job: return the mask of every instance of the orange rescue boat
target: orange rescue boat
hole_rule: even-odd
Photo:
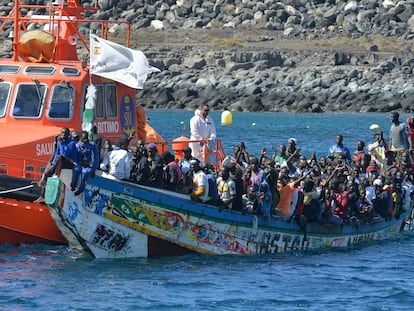
[[[0,64],[0,244],[41,243],[67,243],[57,228],[46,206],[32,202],[39,196],[40,189],[33,186],[33,181],[39,180],[49,160],[53,156],[55,136],[59,134],[63,126],[72,130],[81,131],[87,96],[88,85],[93,84],[96,90],[93,112],[93,121],[98,130],[98,134],[114,143],[119,137],[127,137],[135,132],[136,138],[146,141],[164,141],[146,122],[145,111],[136,104],[136,89],[106,78],[91,74],[89,63],[78,56],[79,49],[89,53],[89,46],[83,32],[92,27],[101,38],[107,39],[110,27],[118,24],[125,34],[124,45],[130,46],[130,24],[124,21],[90,20],[84,18],[84,13],[99,9],[81,7],[77,0],[68,0],[57,2],[52,2],[48,5],[24,5],[22,1],[17,0],[7,17],[0,17],[0,31],[12,40],[13,52],[10,58],[1,58]]]

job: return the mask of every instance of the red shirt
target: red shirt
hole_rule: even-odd
[[[355,151],[354,155],[353,156],[353,160],[355,163],[359,163],[360,162],[362,157],[363,157],[365,153],[362,149],[361,151]]]

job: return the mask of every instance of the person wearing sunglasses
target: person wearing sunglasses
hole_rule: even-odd
[[[192,156],[201,160],[208,163],[206,151],[210,148],[203,148],[206,140],[210,141],[215,142],[216,138],[216,129],[215,124],[213,120],[209,115],[209,106],[207,104],[196,110],[194,115],[190,121],[190,141],[189,146],[192,151]]]

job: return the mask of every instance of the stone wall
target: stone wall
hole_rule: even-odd
[[[149,77],[144,89],[138,92],[140,103],[149,108],[166,108],[191,109],[208,102],[213,108],[220,109],[226,108],[239,111],[266,111],[321,112],[327,111],[362,112],[399,110],[403,112],[413,111],[411,102],[414,94],[413,71],[414,0],[394,1],[285,0],[279,1],[219,0],[215,1],[185,0],[174,1],[98,0],[99,11],[85,16],[90,19],[125,19],[131,22],[133,33],[139,43],[136,47],[146,54],[151,64],[160,68],[163,72]],[[211,34],[227,40],[240,38],[240,45],[225,47],[210,42],[193,40],[185,41],[187,31],[194,37]],[[373,40],[378,37],[391,38],[399,45],[395,50],[385,50]],[[336,43],[344,38],[346,43],[363,39],[367,44],[362,50],[344,46]],[[12,3],[3,2],[0,6],[0,14],[5,15],[12,9]],[[171,34],[176,37],[174,42],[154,41]],[[122,31],[122,27],[115,26],[109,30],[113,36]],[[3,54],[10,53],[10,46],[2,44]],[[94,6],[94,1],[83,1],[83,6]],[[322,47],[311,42],[325,42]],[[90,29],[86,28],[81,31],[86,34]],[[8,29],[2,35],[7,38]],[[35,1],[41,5],[42,0]]]

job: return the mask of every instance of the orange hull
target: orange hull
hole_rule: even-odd
[[[0,244],[10,244],[15,245],[23,243],[26,244],[38,243],[57,244],[66,244],[67,242],[55,224],[46,206],[30,202],[20,201],[7,198],[0,198]]]

